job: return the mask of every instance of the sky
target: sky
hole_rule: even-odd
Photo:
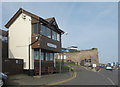
[[[59,27],[61,29],[68,33],[68,35],[64,34],[63,36],[62,34],[62,46],[65,47],[73,46],[77,46],[79,50],[84,50],[94,48],[98,48],[99,61],[100,63],[117,62],[118,60],[118,3],[116,2],[21,2],[23,3],[17,2],[3,2],[2,5],[2,29],[7,30],[4,26],[16,12],[21,7],[26,10],[43,18],[55,17]]]

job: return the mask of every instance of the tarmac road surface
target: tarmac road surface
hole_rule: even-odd
[[[103,69],[102,68],[100,72],[95,72],[88,70],[87,70],[84,68],[80,66],[73,66],[77,73],[77,77],[74,79],[70,81],[60,84],[58,85],[118,85],[118,70],[117,69],[112,71]]]

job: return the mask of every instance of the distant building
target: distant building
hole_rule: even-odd
[[[0,29],[0,33],[1,31],[0,36],[0,40],[1,46],[0,44],[1,47],[0,48],[2,48],[2,58],[8,58],[8,44],[7,31]]]
[[[78,49],[78,47],[76,46],[69,46],[71,47],[63,48],[62,47],[62,52],[68,52],[77,51]]]
[[[86,50],[81,50],[77,51],[79,50],[70,52],[64,52],[63,54],[59,54],[55,57],[59,59],[64,59],[65,62],[73,62],[71,63],[75,62],[73,63],[84,66],[85,65],[90,65],[94,64],[99,65],[98,49],[97,48],[94,48]]]
[[[70,51],[74,51],[78,50],[78,47],[77,46],[71,46],[66,49],[69,49]]]
[[[62,52],[70,52],[70,50],[66,48],[62,48]]]
[[[0,33],[1,31],[0,36],[0,40],[4,41],[2,42],[7,42],[7,31],[0,29]]]

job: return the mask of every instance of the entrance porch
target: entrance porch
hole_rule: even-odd
[[[35,49],[34,50],[34,69],[35,75],[38,75],[46,73],[54,73],[56,69],[55,68],[55,62],[54,55],[55,53],[54,52],[42,49],[37,49],[39,48]]]

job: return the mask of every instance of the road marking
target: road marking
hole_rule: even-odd
[[[111,85],[115,85],[115,84],[108,76],[107,79],[113,84]]]
[[[64,83],[76,78],[77,76],[77,72],[74,72],[73,75],[73,77],[59,82],[47,84],[45,85],[56,85]],[[74,68],[73,67],[73,69],[74,69]]]
[[[112,84],[112,85],[116,85],[115,84],[109,77],[104,77],[106,76],[100,73],[97,74],[99,74],[105,78],[105,79],[109,80]]]

